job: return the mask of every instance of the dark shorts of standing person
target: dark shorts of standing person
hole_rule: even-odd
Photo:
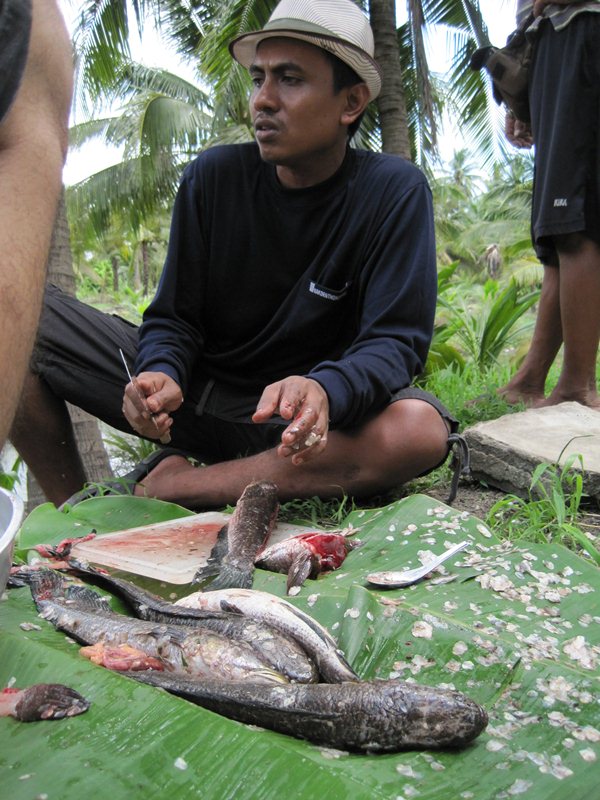
[[[9,109],[17,92],[25,67],[28,51],[31,27],[31,19],[32,15],[31,0],[0,0],[0,121],[5,115]]]
[[[138,333],[137,326],[116,315],[106,314],[64,293],[54,286],[48,286],[31,363],[32,371],[41,376],[57,396],[81,408],[118,430],[136,435],[122,413],[123,392],[128,381],[119,348],[123,353],[131,369],[136,357]],[[278,445],[284,427],[290,423],[279,418],[257,425],[250,418],[259,400],[207,379],[188,386],[183,404],[173,415],[171,446],[203,463],[216,463],[261,452]],[[434,406],[454,435],[458,429],[457,421],[435,396],[416,387],[410,387],[395,394],[390,401],[413,398],[422,399]]]
[[[600,13],[584,13],[577,15],[563,30],[555,31],[550,21],[544,21],[538,30],[530,82],[530,100],[533,134],[535,145],[535,170],[532,209],[532,238],[537,255],[543,263],[557,265],[558,261],[552,237],[577,232],[583,233],[600,244],[600,80]]]

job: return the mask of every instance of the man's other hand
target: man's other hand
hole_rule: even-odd
[[[283,432],[278,452],[283,457],[291,457],[294,464],[300,464],[320,454],[326,447],[329,422],[329,402],[326,392],[318,382],[302,376],[291,376],[266,387],[260,399],[252,419],[256,423],[264,422],[277,413],[283,420],[291,420],[291,424]]]

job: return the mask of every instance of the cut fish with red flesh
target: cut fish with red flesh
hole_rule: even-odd
[[[361,545],[358,540],[351,541],[342,533],[330,533],[317,532],[301,534],[262,550],[256,560],[255,565],[269,570],[288,574],[287,591],[302,585],[307,578],[316,578],[322,572],[334,570],[340,567],[350,550]]]

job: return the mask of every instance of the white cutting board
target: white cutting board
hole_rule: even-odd
[[[93,539],[73,546],[72,555],[78,559],[174,584],[186,584],[191,582],[198,568],[205,565],[221,528],[232,516],[221,512],[203,512],[196,515],[97,536]],[[317,528],[277,523],[267,543],[272,544],[298,534],[322,530]]]

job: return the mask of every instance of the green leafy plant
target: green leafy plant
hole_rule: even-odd
[[[144,439],[124,435],[113,429],[103,437],[107,446],[111,456],[111,460],[116,466],[118,471],[124,470],[128,470],[153,452],[158,447],[152,442]]]
[[[584,497],[583,486],[583,463],[580,454],[568,457],[563,467],[551,464],[540,464],[533,472],[528,500],[510,494],[496,503],[489,511],[487,522],[497,535],[512,540],[525,540],[533,542],[559,542],[579,550],[600,566],[600,552],[578,524],[581,504]]]
[[[460,370],[464,368],[465,362],[463,356],[449,341],[455,334],[460,324],[460,320],[451,318],[447,315],[438,313],[435,321],[433,335],[427,361],[421,382],[434,372],[448,366],[454,366]],[[454,291],[452,279],[460,262],[456,261],[438,271],[438,299]]]
[[[522,404],[511,406],[496,392],[496,388],[507,383],[511,371],[509,363],[495,363],[482,368],[473,361],[468,361],[462,369],[453,364],[434,371],[427,376],[424,387],[442,401],[459,420],[461,430],[479,421],[495,418],[514,411],[522,410]]]
[[[506,287],[502,288],[496,281],[488,281],[484,289],[485,293],[481,307],[473,308],[463,299],[459,299],[457,292],[443,294],[438,301],[450,314],[458,340],[467,355],[481,367],[486,367],[497,362],[501,353],[516,341],[527,326],[515,327],[523,316],[536,302],[539,296],[539,289],[524,289],[511,279]]]
[[[22,462],[22,458],[18,457],[9,471],[0,471],[0,487],[10,491],[14,490],[15,486],[20,482],[20,477],[19,472]]]

